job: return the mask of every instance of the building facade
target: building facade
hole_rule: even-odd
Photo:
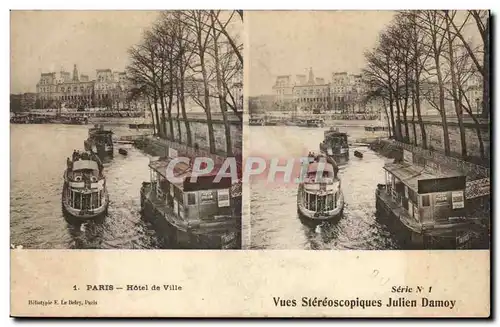
[[[88,75],[79,74],[76,64],[74,66],[72,74],[63,70],[59,72],[42,73],[36,87],[36,99],[35,108],[47,109],[50,108],[77,108],[104,107],[118,109],[124,109],[127,103],[126,84],[126,76],[124,72],[113,72],[109,69],[100,69],[96,70],[96,80],[91,80]]]
[[[292,75],[283,75],[277,77],[275,85],[273,87],[273,92],[275,96],[275,100],[273,105],[274,109],[278,109],[287,110],[292,109],[289,107],[293,104],[294,96],[293,89],[295,84],[293,80]]]
[[[346,72],[337,72],[332,74],[330,82],[323,78],[315,77],[311,67],[307,75],[284,75],[278,76],[273,87],[273,93],[275,98],[274,109],[325,112],[332,112],[342,114],[366,113],[367,110],[366,103],[365,85],[361,74],[350,74]]]
[[[330,91],[332,99],[332,110],[337,113],[347,114],[364,113],[366,112],[365,90],[362,75],[358,74],[350,74],[346,72],[336,72],[332,74],[332,82],[330,86]]]
[[[324,78],[315,78],[311,67],[310,69],[307,82],[304,84],[296,84],[293,90],[295,103],[298,111],[309,111],[324,112],[330,110],[330,88],[329,84],[325,84]]]

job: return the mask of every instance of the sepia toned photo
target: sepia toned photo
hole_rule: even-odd
[[[10,317],[151,318],[466,318],[491,316],[491,211],[490,172],[493,147],[492,136],[490,10],[253,10],[216,9],[98,10],[10,10],[10,121],[5,140],[10,139]]]
[[[238,11],[11,11],[11,83],[10,106],[11,156],[11,248],[31,249],[241,249],[241,169],[234,168],[234,178],[224,177],[217,179],[219,169],[228,160],[241,168],[243,92],[243,13]]]
[[[415,11],[290,11],[247,12],[247,27],[249,52],[247,93],[249,98],[248,143],[249,157],[255,157],[250,184],[250,249],[368,250],[455,249],[488,249],[490,240],[490,128],[489,11],[419,10]]]

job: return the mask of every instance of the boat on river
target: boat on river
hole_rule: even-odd
[[[241,185],[233,184],[230,177],[222,177],[221,181],[216,181],[217,172],[215,170],[207,174],[197,175],[196,181],[191,181],[191,176],[194,175],[191,165],[184,162],[178,162],[173,168],[169,163],[174,159],[166,157],[149,163],[151,178],[149,182],[144,182],[140,191],[141,203],[141,211],[144,217],[160,228],[166,234],[166,238],[176,247],[188,249],[241,249],[241,208]],[[171,174],[167,174],[167,167],[172,170]]]
[[[62,194],[62,207],[63,213],[67,221],[72,224],[77,224],[85,221],[104,217],[107,213],[109,202],[109,197],[107,191],[105,178],[103,174],[103,166],[99,158],[93,152],[74,152],[72,158],[67,158],[67,168],[64,173],[64,180]]]
[[[386,163],[383,168],[385,172],[385,183],[378,184],[375,192],[376,202],[376,211],[378,219],[386,224],[407,248],[420,249],[453,249],[474,247],[470,244],[476,242],[477,235],[484,235],[481,222],[482,217],[473,217],[467,209],[467,201],[465,197],[466,185],[466,176],[461,172],[447,169],[438,165],[431,160],[426,159],[411,151],[403,150],[403,160],[396,160],[392,163]]]
[[[264,126],[265,124],[265,120],[262,118],[251,117],[249,120],[249,126]]]
[[[342,164],[346,163],[349,159],[349,150],[348,137],[347,133],[341,132],[335,128],[331,128],[324,132],[324,139],[320,146],[320,151],[328,157],[332,159],[338,164]]]
[[[307,170],[303,180],[298,186],[297,203],[298,211],[301,217],[316,221],[335,220],[339,219],[342,215],[344,206],[344,196],[341,187],[341,181],[338,175],[338,168],[333,160],[323,155],[313,156],[309,157],[310,161],[307,166]]]
[[[86,151],[91,151],[98,154],[101,159],[107,157],[107,156],[112,157],[114,153],[114,149],[112,137],[113,133],[111,130],[106,130],[102,124],[100,125],[94,125],[94,127],[89,129],[88,136],[87,140],[84,141],[84,146]]]
[[[306,122],[306,126],[308,127],[312,127],[323,128],[325,124],[323,119],[308,119]]]

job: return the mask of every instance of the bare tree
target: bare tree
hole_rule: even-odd
[[[156,63],[159,59],[157,55],[157,44],[154,42],[150,31],[145,33],[143,41],[139,44],[129,49],[130,63],[127,67],[127,76],[131,84],[143,91],[151,101],[154,107],[154,115],[156,123],[156,132],[161,135],[165,133],[160,124],[158,105],[159,96],[158,87],[158,68]]]
[[[456,11],[452,11],[444,10],[445,20],[445,27],[448,46],[448,55],[449,67],[451,78],[451,93],[460,132],[461,146],[461,154],[463,158],[467,158],[467,146],[464,123],[463,120],[463,110],[458,96],[458,92],[459,87],[457,78],[456,74],[455,59],[455,51],[454,46],[455,36],[452,36],[450,28],[450,25],[456,15]]]
[[[434,76],[437,80],[436,84],[438,92],[437,101],[436,103],[433,91],[428,99],[431,104],[440,113],[441,121],[443,128],[444,151],[446,155],[450,155],[450,145],[447,115],[445,105],[445,79],[443,75],[442,64],[441,60],[446,42],[444,27],[446,19],[442,13],[434,10],[425,10],[420,12],[419,19],[422,29],[426,36],[426,43],[427,49],[431,54],[433,61],[433,65],[426,68],[426,73],[431,76]]]
[[[472,17],[482,40],[482,51],[476,50],[465,38],[462,27],[457,26],[453,19],[449,22],[455,34],[461,41],[477,69],[483,78],[482,114],[483,118],[488,118],[490,114],[490,106],[489,85],[490,63],[490,15],[488,10],[468,10],[461,26],[464,26],[469,20]],[[481,51],[483,58],[482,57],[482,64],[480,60]]]
[[[216,151],[210,99],[210,78],[208,68],[208,51],[211,39],[211,32],[210,15],[208,12],[200,10],[191,10],[183,14],[183,21],[193,35],[194,43],[193,51],[196,53],[197,63],[192,63],[190,67],[194,75],[191,81],[191,94],[194,101],[204,109],[207,119],[209,146],[211,154],[216,152]],[[197,78],[197,74],[201,74],[201,80]],[[202,91],[200,91],[200,83]]]

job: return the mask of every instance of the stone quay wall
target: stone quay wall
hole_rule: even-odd
[[[444,152],[444,138],[442,125],[440,121],[424,121],[428,147],[431,146],[433,150],[442,151]],[[469,156],[478,158],[481,156],[479,142],[476,129],[476,124],[469,122],[464,122],[466,136],[467,152]],[[448,122],[448,126],[450,145],[450,151],[456,155],[460,155],[462,149],[460,137],[460,131],[458,123],[453,121]],[[484,122],[479,125],[484,146],[485,158],[490,160],[490,127],[488,123]],[[408,122],[409,128],[410,141],[414,139],[414,133],[413,124],[415,124],[418,143],[420,145],[422,137],[420,127],[417,120],[414,123]],[[405,125],[402,123],[402,132],[405,136]]]
[[[200,149],[209,150],[209,140],[208,125],[206,119],[200,118],[191,118],[189,116],[187,120],[190,127],[193,146],[197,144]],[[230,116],[228,119],[230,127],[232,149],[233,155],[242,154],[242,123],[235,117]],[[222,155],[226,154],[226,146],[225,127],[223,121],[220,119],[213,119],[212,121],[215,143],[216,153]],[[187,133],[185,123],[182,118],[177,119],[173,117],[172,120],[174,132],[174,138],[172,141],[182,144],[187,145]],[[166,127],[168,136],[172,135],[170,131],[170,125],[167,120]],[[180,131],[179,128],[178,121],[180,124]]]

